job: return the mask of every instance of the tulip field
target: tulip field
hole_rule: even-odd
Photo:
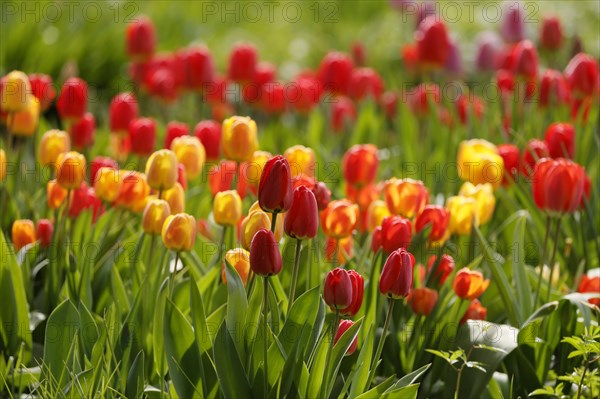
[[[600,8],[596,2],[505,1],[475,2],[398,1],[220,2],[194,0],[165,2],[2,2],[0,61],[0,398],[528,398],[600,398],[600,106]]]

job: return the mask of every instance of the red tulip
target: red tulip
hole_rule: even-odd
[[[363,301],[364,289],[364,279],[359,273],[354,270],[349,270],[348,272],[352,285],[352,299],[351,304],[347,308],[340,310],[340,313],[345,316],[352,317],[357,314],[361,306]]]
[[[319,102],[323,92],[323,88],[321,83],[315,76],[307,74],[301,74],[289,85],[287,85],[286,97],[291,107],[295,110],[301,113],[307,113],[313,109]]]
[[[180,54],[183,62],[184,82],[185,87],[192,90],[204,90],[210,86],[214,80],[215,70],[213,59],[209,49],[204,46],[194,46],[183,50]]]
[[[502,44],[501,40],[495,32],[489,31],[485,31],[477,36],[477,40],[476,65],[478,70],[485,71],[492,71],[496,70],[498,62],[498,57],[501,50]]]
[[[501,69],[496,72],[496,83],[499,89],[501,94],[506,96],[514,91],[515,80],[513,74],[509,71]]]
[[[337,329],[336,334],[334,340],[334,346],[338,342],[341,337],[348,329],[355,324],[350,320],[341,320]],[[358,342],[358,334],[352,342],[350,346],[344,356],[350,356],[356,351]]]
[[[379,160],[376,146],[372,144],[358,144],[350,148],[345,154],[342,161],[342,167],[344,174],[344,178],[349,185],[361,187],[373,183],[377,174],[379,164]]]
[[[542,22],[540,36],[540,42],[542,47],[546,49],[554,51],[559,49],[562,45],[564,41],[564,37],[561,23],[558,17],[552,16],[544,17]]]
[[[289,236],[300,240],[314,238],[317,234],[319,219],[317,202],[315,196],[311,190],[305,186],[299,186],[294,191],[292,204],[285,216],[284,227],[285,233]]]
[[[286,103],[286,89],[282,83],[278,82],[270,82],[261,87],[260,100],[259,104],[262,110],[267,113],[274,114],[280,113],[285,111]]]
[[[454,259],[448,254],[444,254],[441,259],[436,270],[433,275],[439,282],[442,286],[454,269],[455,265]],[[429,271],[430,273],[437,259],[436,255],[431,255],[428,261],[427,268],[428,273]]]
[[[348,93],[350,82],[354,67],[352,61],[349,56],[344,53],[338,52],[329,52],[322,60],[318,71],[319,78],[325,90],[331,92],[344,95]]]
[[[462,299],[467,299],[471,300],[477,298],[482,295],[490,284],[490,280],[486,280],[481,272],[477,271],[472,271],[465,267],[465,268],[459,270],[454,279],[453,284],[453,289],[458,297]]]
[[[258,57],[256,48],[250,44],[240,43],[235,46],[230,55],[229,62],[228,76],[232,81],[240,83],[247,83],[253,81],[255,74],[256,66]]]
[[[131,145],[131,150],[135,155],[148,156],[154,151],[156,139],[156,125],[153,119],[147,118],[140,118],[132,121],[129,126],[129,134]]]
[[[568,104],[570,95],[569,89],[563,76],[559,71],[551,70],[550,69],[545,71],[541,78],[540,89],[540,106],[545,107],[552,105],[557,105]]]
[[[209,187],[212,195],[215,196],[218,192],[230,190],[232,185],[233,180],[236,175],[240,174],[236,190],[241,198],[245,198],[248,189],[248,185],[247,181],[244,177],[245,175],[242,170],[243,164],[240,165],[240,170],[239,172],[235,161],[227,160],[223,160],[218,164],[213,166],[210,170],[208,175]]]
[[[340,310],[348,308],[352,304],[353,296],[353,292],[352,281],[348,271],[342,268],[336,268],[327,273],[327,275],[324,284],[324,299],[327,305],[333,310]]]
[[[382,294],[390,298],[395,299],[408,296],[413,284],[413,269],[415,261],[411,253],[402,248],[400,248],[391,253],[388,257],[384,265],[380,278],[379,289]]]
[[[544,158],[539,161],[536,165],[533,174],[532,187],[534,199],[536,204],[540,209],[553,212],[568,213],[573,212],[579,208],[584,194],[585,182],[585,170],[579,165],[567,159],[559,159],[555,160]]]
[[[281,270],[282,266],[282,260],[278,244],[275,239],[274,234],[269,230],[261,229],[257,231],[252,239],[250,246],[250,266],[253,272],[260,276],[269,276],[278,274]]]
[[[351,51],[352,55],[353,63],[358,66],[360,67],[365,65],[366,58],[365,49],[363,43],[359,41],[355,41],[352,45]]]
[[[504,169],[503,180],[502,184],[508,185],[510,181],[514,181],[518,175],[519,169],[520,157],[520,153],[519,148],[512,144],[502,144],[497,146],[498,154],[503,158]],[[509,175],[512,180],[509,180]]]
[[[523,155],[520,166],[521,166],[521,173],[530,178],[537,161],[542,158],[549,156],[549,151],[547,145],[544,141],[536,139],[531,139],[527,144],[523,152]]]
[[[470,303],[468,308],[466,312],[460,321],[460,324],[464,324],[468,320],[485,320],[487,315],[487,308],[483,306],[478,299],[473,299]]]
[[[592,56],[583,53],[579,53],[573,57],[565,69],[564,74],[568,84],[573,94],[577,97],[586,97],[598,92],[600,86],[599,69],[597,61]]]
[[[417,233],[423,230],[426,226],[430,226],[430,231],[428,239],[429,242],[437,242],[445,240],[448,235],[448,227],[450,216],[447,210],[443,207],[435,205],[426,205],[421,213],[417,217],[415,225],[415,230]]]
[[[407,96],[407,102],[412,112],[418,116],[427,116],[431,110],[430,104],[434,106],[435,111],[435,106],[441,102],[441,95],[439,86],[433,83],[422,83],[408,91]]]
[[[349,88],[350,97],[358,101],[367,98],[371,98],[375,100],[379,99],[381,97],[384,87],[382,79],[376,71],[371,68],[363,67],[354,70],[351,77]]]
[[[595,293],[600,294],[600,276],[596,276],[592,277],[585,274],[582,277],[578,287],[577,292],[584,293]],[[595,305],[600,307],[600,298],[590,298],[589,302]]]
[[[319,211],[326,209],[328,205],[331,200],[331,192],[328,188],[325,183],[321,182],[317,182],[313,188],[313,192],[316,198]]]
[[[405,67],[408,72],[412,73],[416,71],[419,65],[418,52],[417,45],[410,43],[403,45],[401,52],[401,57]]]
[[[135,62],[144,61],[150,59],[154,53],[156,44],[155,30],[152,22],[149,18],[142,16],[137,18],[127,26],[126,35],[126,47],[127,53]]]
[[[277,155],[269,160],[265,165],[260,180],[258,194],[258,199],[260,206],[263,211],[273,213],[286,212],[291,208],[293,198],[291,174],[289,163],[283,156]]]
[[[384,219],[382,225],[381,242],[384,253],[388,254],[400,248],[406,248],[410,245],[412,233],[412,226],[410,220],[397,216],[389,216]]]
[[[204,120],[197,124],[194,129],[194,134],[201,142],[205,148],[207,160],[211,160],[213,161],[219,159],[221,143],[221,124],[213,120]]]
[[[331,126],[334,132],[339,132],[348,126],[356,120],[357,114],[354,104],[350,99],[346,97],[341,96],[336,98],[331,106]]]
[[[171,145],[174,139],[189,134],[189,126],[182,122],[172,121],[167,124],[165,137],[164,148],[169,149],[171,148]]]
[[[537,51],[534,44],[528,40],[523,40],[517,44],[513,52],[514,56],[514,60],[512,64],[512,70],[513,74],[526,80],[527,81],[534,81],[537,79],[538,69],[538,58]]]
[[[555,158],[559,158],[563,157],[568,158],[573,158],[575,142],[575,130],[572,124],[566,123],[553,123],[547,128],[544,139],[548,147],[549,151],[550,157]]]
[[[90,184],[93,186],[95,182],[97,172],[100,168],[105,167],[111,168],[116,170],[119,167],[117,162],[109,157],[97,156],[92,160],[90,168]]]
[[[175,75],[170,67],[160,66],[155,68],[151,68],[146,75],[145,84],[146,89],[150,94],[159,98],[163,101],[169,103],[175,101],[178,95],[178,88]]]
[[[387,119],[394,120],[397,114],[398,108],[398,96],[395,92],[391,91],[386,91],[382,96],[380,101],[383,108],[385,112]]]
[[[415,35],[415,39],[417,46],[418,58],[420,63],[429,67],[440,68],[444,66],[449,55],[450,49],[450,42],[445,23],[435,16],[428,16],[420,23]]]
[[[71,203],[68,211],[68,215],[73,218],[77,218],[82,211],[90,209],[92,210],[92,222],[95,222],[97,218],[103,211],[103,205],[101,200],[96,196],[93,188],[87,186],[84,181],[80,187],[80,188],[73,190],[71,194]]]
[[[35,235],[40,244],[41,248],[46,248],[50,246],[54,229],[54,227],[51,221],[47,219],[40,219],[37,223]]]
[[[255,104],[260,101],[263,87],[267,84],[275,82],[276,72],[276,68],[273,64],[266,62],[261,62],[256,67],[253,80],[245,84],[242,90],[242,99],[249,104]]]
[[[484,112],[484,104],[481,98],[477,96],[465,95],[461,95],[456,102],[459,119],[462,124],[465,125],[470,121],[468,120],[482,119]]]
[[[514,43],[523,40],[525,36],[525,12],[522,6],[517,3],[506,2],[505,6],[502,11],[503,19],[501,29],[501,34],[504,40],[509,43]]]
[[[438,292],[430,288],[422,287],[413,290],[410,295],[409,301],[411,308],[415,314],[420,315],[428,316],[433,310],[435,306],[438,299]]]
[[[89,148],[93,145],[95,138],[96,121],[92,113],[87,112],[81,119],[69,126],[69,131],[73,147],[77,149]]]
[[[177,172],[177,182],[180,184],[184,191],[187,190],[187,177],[185,167],[182,163],[178,163]]]
[[[382,232],[382,229],[380,225],[373,230],[371,245],[371,249],[373,253],[377,253],[382,247],[381,240],[382,240],[381,236]]]
[[[30,74],[29,77],[32,93],[40,102],[40,108],[42,112],[46,111],[54,100],[56,96],[56,92],[53,86],[51,77],[47,75],[41,74]]]
[[[109,110],[110,124],[110,130],[114,133],[125,133],[128,131],[129,125],[138,115],[138,104],[136,98],[132,93],[125,92],[119,94],[112,99]]]
[[[58,98],[57,106],[59,114],[62,119],[72,119],[76,120],[82,118],[86,111],[87,106],[88,88],[86,82],[78,78],[69,78],[64,84]]]

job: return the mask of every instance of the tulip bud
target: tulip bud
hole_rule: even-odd
[[[429,193],[423,182],[407,178],[402,180],[394,179],[387,182],[384,189],[385,200],[389,209],[392,214],[401,215],[408,218],[412,218],[420,214],[429,200]]]
[[[120,170],[120,179],[122,182],[120,186],[119,193],[115,202],[119,206],[121,206],[133,212],[142,212],[146,204],[146,199],[150,192],[150,188],[147,182],[144,174],[134,171],[128,171]]]
[[[183,188],[179,182],[176,182],[173,187],[163,192],[162,197],[169,205],[172,214],[180,213],[184,212],[185,208],[185,193]]]
[[[371,144],[358,144],[350,148],[345,154],[342,161],[342,166],[346,182],[351,185],[360,187],[372,183],[376,178],[379,162],[376,146]]]
[[[223,154],[225,158],[239,162],[247,161],[252,159],[254,152],[258,149],[257,128],[255,121],[248,117],[233,116],[223,121],[221,143]]]
[[[341,337],[348,329],[355,324],[350,320],[341,320],[337,329],[336,334],[334,340],[334,346],[338,342]],[[358,334],[352,342],[350,346],[344,356],[350,356],[356,351],[358,342]]]
[[[465,268],[459,270],[454,279],[453,285],[453,289],[455,293],[459,298],[472,300],[482,295],[490,284],[490,280],[486,280],[481,272],[477,271],[472,271],[465,267]]]
[[[434,277],[439,280],[439,284],[442,286],[454,269],[455,265],[454,259],[450,255],[444,254],[441,259],[436,269],[433,273]],[[437,257],[433,255],[429,257],[427,269],[430,273],[437,259]]]
[[[323,230],[327,236],[334,238],[343,238],[351,235],[357,225],[359,213],[358,206],[346,200],[337,200],[329,203],[328,207],[321,213],[321,223]]]
[[[155,235],[161,234],[164,223],[168,216],[171,215],[171,210],[167,201],[159,199],[154,199],[147,203],[142,216],[142,226],[143,230],[146,234]]]
[[[352,304],[353,296],[353,292],[352,281],[348,271],[342,268],[336,268],[327,273],[327,275],[324,284],[324,299],[327,305],[333,310],[340,310],[348,308]]]
[[[566,123],[562,123],[554,123],[549,126],[546,131],[544,140],[548,148],[550,157],[555,158],[573,158],[575,148],[575,130],[572,124]]]
[[[257,275],[265,277],[278,274],[281,270],[282,266],[282,260],[278,245],[272,232],[266,229],[262,229],[257,231],[251,242],[250,251],[250,266],[253,272]]]
[[[379,285],[379,289],[382,294],[392,299],[399,299],[408,295],[413,285],[413,277],[414,257],[407,251],[403,247],[391,253],[388,257],[382,269]]]
[[[357,314],[361,307],[363,301],[364,287],[364,279],[359,273],[354,270],[349,270],[348,273],[351,282],[352,288],[352,300],[349,306],[339,311],[341,314],[350,317],[352,317]]]
[[[10,126],[12,134],[19,136],[29,137],[34,134],[39,120],[39,111],[40,107],[38,98],[32,97],[23,110],[8,114],[6,125]]]
[[[172,147],[172,143],[176,138],[189,135],[189,126],[185,123],[174,121],[170,121],[167,125],[164,147],[168,149]]]
[[[315,76],[299,75],[287,88],[287,97],[289,100],[291,107],[296,111],[302,114],[305,114],[312,110],[319,102],[322,96],[323,88],[319,80]]]
[[[205,90],[214,82],[215,69],[212,56],[208,48],[204,46],[194,46],[184,50],[181,54],[182,56],[184,71],[184,84],[188,89],[195,90]]]
[[[69,190],[74,189],[79,187],[84,179],[86,168],[86,161],[83,155],[74,151],[59,154],[56,161],[56,179],[58,184],[65,189]]]
[[[230,55],[229,61],[228,76],[232,81],[240,83],[247,83],[253,81],[255,75],[257,60],[258,58],[256,49],[252,44],[240,43],[235,46]]]
[[[185,192],[187,189],[187,177],[185,168],[183,164],[179,163],[177,167],[177,181],[182,187]]]
[[[213,120],[204,120],[197,124],[194,129],[194,135],[200,140],[206,151],[206,158],[211,161],[218,160],[220,156],[221,140],[221,125],[217,122]]]
[[[250,212],[243,220],[241,224],[240,230],[241,240],[241,245],[244,249],[249,250],[250,248],[251,241],[257,231],[261,229],[270,229],[271,221],[269,215],[261,210],[255,210]]]
[[[444,66],[449,55],[450,47],[450,42],[446,27],[443,21],[435,16],[429,16],[420,22],[419,26],[415,34],[415,40],[417,44],[418,59],[420,63],[427,67],[434,68],[440,68]]]
[[[354,66],[351,59],[347,54],[339,52],[329,52],[323,59],[319,67],[318,76],[325,90],[334,93],[344,95],[348,93],[351,78]]]
[[[105,167],[114,169],[118,169],[119,167],[117,162],[109,157],[97,156],[92,162],[90,168],[90,181],[93,186],[96,178],[97,172],[101,169],[99,168]]]
[[[3,182],[6,176],[7,163],[6,156],[4,149],[0,149],[0,182]]]
[[[70,140],[68,134],[63,131],[52,129],[43,134],[40,142],[39,153],[39,161],[45,166],[54,165],[59,155],[70,150]]]
[[[351,77],[349,88],[350,97],[357,101],[360,101],[366,98],[370,98],[377,101],[382,95],[384,89],[384,85],[382,80],[378,73],[374,69],[363,67],[354,70]]]
[[[240,248],[234,248],[226,252],[222,266],[222,272],[221,277],[224,284],[227,284],[226,274],[225,267],[225,262],[227,262],[236,270],[245,286],[247,282],[250,269],[250,254],[247,250]]]
[[[485,320],[487,315],[487,308],[483,306],[478,299],[473,299],[470,303],[468,308],[466,312],[460,321],[461,326],[468,320]]]
[[[121,181],[121,174],[115,169],[108,167],[101,167],[95,176],[93,186],[97,197],[106,202],[112,202],[116,200],[119,193],[122,182]]]
[[[381,238],[382,232],[382,228],[383,227],[379,226],[374,229],[372,237],[371,245],[371,249],[373,253],[377,253],[382,247],[381,240],[383,239]]]
[[[94,143],[95,137],[96,122],[93,114],[86,112],[83,117],[79,120],[70,125],[69,130],[70,135],[73,146],[78,149],[82,149],[91,147]]]
[[[151,58],[155,51],[156,41],[154,25],[150,19],[144,16],[142,16],[129,23],[126,29],[126,50],[129,57],[136,62],[142,62]]]
[[[527,144],[523,151],[523,156],[520,164],[521,168],[521,173],[527,177],[531,177],[535,166],[539,159],[545,158],[550,156],[549,150],[547,145],[544,141],[536,139],[531,139]]]
[[[30,220],[25,219],[15,220],[12,226],[12,240],[15,251],[19,251],[20,250],[27,245],[34,243],[36,241],[35,234],[35,228],[33,222]]]
[[[357,117],[356,109],[353,102],[347,97],[340,96],[336,97],[331,107],[331,127],[334,132],[340,132],[351,125],[355,121]]]
[[[383,251],[388,254],[400,248],[406,248],[410,245],[412,233],[412,226],[410,220],[397,216],[391,216],[385,218],[382,223],[381,240]]]
[[[575,211],[580,205],[585,192],[586,176],[584,168],[577,164],[567,159],[562,159],[553,160],[545,158],[539,161],[536,165],[533,173],[532,186],[534,201],[539,208],[547,211],[565,213],[570,213]]]
[[[135,95],[131,93],[126,92],[119,94],[112,99],[109,110],[110,126],[110,132],[123,134],[128,132],[130,123],[138,117],[138,104]]]
[[[160,191],[167,190],[173,187],[177,180],[177,167],[178,163],[175,153],[169,150],[160,150],[153,152],[146,163],[146,169],[145,171],[148,184],[153,189]]]
[[[457,159],[459,176],[462,180],[469,181],[474,184],[490,182],[496,189],[501,184],[504,166],[502,158],[498,153],[496,146],[482,139],[474,139],[461,142],[459,147]]]
[[[326,209],[328,205],[331,200],[331,191],[327,187],[325,183],[321,182],[317,182],[313,190],[317,201],[319,211]]]
[[[130,123],[128,128],[131,145],[131,150],[134,154],[142,156],[148,156],[153,152],[156,140],[156,125],[153,119],[147,118],[142,118],[138,119],[135,119]]]
[[[195,244],[197,228],[195,218],[189,214],[183,213],[176,213],[178,214],[168,216],[164,222],[161,235],[163,243],[167,249],[178,252],[183,251],[191,251]]]
[[[72,218],[77,218],[83,210],[92,210],[92,222],[94,223],[96,219],[103,211],[101,200],[95,195],[95,190],[87,185],[84,181],[80,186],[72,191],[71,194],[70,206],[68,210],[68,216]]]
[[[291,206],[293,197],[290,167],[288,161],[279,155],[270,159],[266,164],[262,173],[259,185],[258,194],[258,200],[261,208],[266,212],[276,213],[287,212]]]
[[[519,170],[520,157],[520,153],[519,149],[515,145],[509,144],[502,144],[497,147],[498,153],[502,157],[504,166],[503,180],[502,184],[507,186],[510,182],[515,180],[518,174]],[[509,175],[512,178],[509,181]]]
[[[415,227],[416,233],[420,232],[428,226],[430,226],[430,230],[428,238],[428,242],[433,243],[444,243],[449,237],[449,232],[448,227],[450,219],[450,215],[446,209],[440,206],[432,205],[426,205],[421,213],[416,220]]]
[[[286,108],[286,88],[281,82],[269,82],[260,88],[260,97],[259,106],[266,114],[278,114],[284,112]]]
[[[35,235],[39,241],[40,247],[45,248],[49,247],[51,243],[54,227],[51,221],[47,219],[39,219],[36,226],[36,231]]]
[[[208,181],[210,190],[213,196],[222,191],[226,191],[230,189],[235,176],[239,174],[236,162],[226,160],[222,160],[218,165],[214,165],[210,170],[208,174]],[[245,198],[247,191],[247,181],[240,175],[236,189],[241,198]]]
[[[501,39],[500,39],[495,32],[487,31],[479,34],[476,40],[477,44],[476,61],[477,69],[481,71],[494,71],[497,67],[497,61],[502,45]]]
[[[52,80],[50,76],[42,74],[30,74],[29,78],[31,86],[32,94],[39,100],[41,112],[45,112],[50,106],[56,95],[55,89],[52,85]]]
[[[544,73],[541,78],[539,99],[541,107],[546,107],[552,105],[560,106],[569,103],[570,93],[568,86],[562,74],[558,71],[548,69]]]
[[[495,199],[493,189],[490,183],[474,185],[469,182],[465,182],[461,187],[458,195],[461,196],[474,199],[476,204],[477,220],[480,225],[487,223],[492,217],[495,207]]]
[[[477,215],[478,216],[476,203],[474,199],[461,196],[452,196],[447,199],[446,208],[449,211],[450,215],[449,229],[452,234],[465,235],[470,234],[473,226],[473,224],[478,225]]]
[[[546,49],[553,51],[557,50],[562,46],[564,39],[561,22],[558,17],[553,16],[543,17],[541,28],[540,37],[541,46]]]
[[[598,64],[596,60],[592,56],[583,53],[579,53],[572,58],[565,69],[564,74],[568,84],[575,97],[588,97],[598,92],[600,85],[599,83],[600,75]]]
[[[285,216],[284,229],[287,235],[300,240],[314,238],[317,234],[319,218],[316,199],[312,191],[304,186],[299,186],[294,192],[292,205]]]
[[[20,71],[11,71],[6,77],[6,79],[3,83],[2,95],[0,99],[0,107],[3,111],[11,113],[19,113],[29,109],[31,100],[31,87],[29,79],[27,75]]]
[[[436,304],[438,298],[438,294],[436,290],[424,287],[413,289],[410,295],[410,304],[411,308],[415,314],[420,315],[428,316],[433,310]]]
[[[77,120],[83,117],[86,111],[88,96],[88,87],[86,82],[78,78],[69,78],[64,84],[58,98],[57,107],[59,114],[62,119],[73,120]]]
[[[174,139],[171,145],[171,149],[175,154],[178,162],[184,166],[187,175],[192,181],[201,173],[206,157],[205,149],[198,138],[193,136],[189,136],[185,135]]]
[[[58,209],[62,204],[68,193],[68,191],[63,188],[58,184],[56,180],[50,180],[47,184],[47,199],[48,207],[53,210]]]
[[[232,226],[238,223],[242,215],[242,201],[236,190],[228,190],[217,193],[214,199],[213,208],[213,216],[216,223],[225,226]]]
[[[506,2],[503,11],[504,18],[502,22],[501,33],[505,41],[509,43],[515,43],[525,39],[525,19],[524,12],[521,5],[516,2]]]
[[[305,175],[310,177],[314,177],[315,169],[315,152],[310,148],[305,147],[301,145],[295,145],[286,150],[283,155],[289,162],[291,172],[291,176],[294,178]]]
[[[513,63],[512,70],[513,74],[528,81],[534,81],[537,79],[538,69],[538,58],[537,51],[534,44],[528,40],[520,41],[513,51]]]

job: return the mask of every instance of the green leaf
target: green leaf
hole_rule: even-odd
[[[367,387],[368,381],[369,367],[365,365],[369,365],[373,354],[374,338],[373,340],[374,326],[371,325],[364,341],[355,365],[356,371],[354,375],[348,396],[351,399],[355,398],[359,395],[362,394]]]
[[[200,353],[206,352],[210,350],[212,346],[212,344],[208,329],[202,297],[196,283],[192,282],[190,285],[190,297],[192,322],[193,324],[196,341]]]
[[[395,376],[390,376],[385,380],[381,383],[370,390],[357,397],[356,399],[365,399],[378,398],[382,396],[384,392],[392,386],[394,382]]]
[[[227,326],[233,330],[229,331],[234,338],[234,342],[241,359],[245,359],[245,352],[243,336],[241,332],[245,330],[245,323],[248,304],[244,285],[236,270],[225,260],[227,284],[227,290],[228,294],[227,299]]]
[[[221,391],[225,398],[248,398],[252,396],[252,392],[237,350],[227,328],[226,321],[221,326],[217,334],[213,348],[213,356],[218,377]]]
[[[144,389],[144,352],[140,351],[136,356],[127,377],[126,394],[127,398],[132,399],[141,397],[142,393]]]
[[[526,315],[530,315],[533,309],[532,292],[526,270],[525,255],[525,229],[527,218],[527,211],[519,211],[519,216],[515,223],[513,235],[513,256],[516,251],[516,259],[512,259],[513,273],[513,279],[515,283],[517,298],[517,302],[520,307],[518,312],[521,323]]]
[[[418,394],[418,389],[421,384],[412,384],[407,386],[399,388],[393,387],[384,392],[384,394],[380,397],[383,399],[393,398],[412,399],[416,399]]]

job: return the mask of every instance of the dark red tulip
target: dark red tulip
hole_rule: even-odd
[[[483,306],[478,299],[473,299],[470,303],[468,308],[466,312],[460,321],[460,324],[464,324],[468,320],[485,320],[487,315],[487,308]]]
[[[413,284],[413,277],[414,257],[407,251],[403,247],[391,253],[388,257],[385,263],[380,277],[379,288],[380,292],[389,298],[396,299],[405,297],[409,294]]]
[[[352,317],[357,314],[361,307],[363,301],[364,289],[364,279],[359,273],[354,270],[349,270],[348,273],[351,281],[352,287],[352,300],[350,305],[340,311],[341,314],[350,317]]]
[[[261,208],[266,212],[277,213],[282,212],[286,212],[291,208],[293,198],[291,174],[289,163],[283,156],[277,155],[269,160],[265,165],[260,180],[258,194],[258,201]]]
[[[47,219],[41,219],[37,221],[36,232],[35,236],[38,240],[41,247],[46,248],[50,246],[54,229],[53,223]]]
[[[476,65],[478,70],[483,71],[492,71],[496,70],[498,63],[498,59],[502,45],[502,41],[496,33],[492,31],[485,31],[478,35],[477,40]]]
[[[184,136],[189,134],[189,126],[185,123],[176,121],[172,121],[167,124],[166,131],[164,146],[165,149],[170,149],[173,140],[178,137]]]
[[[349,307],[352,303],[353,296],[352,291],[352,281],[348,271],[342,268],[335,268],[327,274],[324,284],[324,299],[327,305],[333,310],[340,310]]]
[[[381,240],[382,229],[381,226],[377,226],[373,231],[372,239],[371,244],[371,249],[373,253],[377,253],[382,247]]]
[[[254,80],[257,61],[258,57],[256,48],[253,45],[244,43],[240,43],[235,46],[230,55],[229,61],[228,78],[234,82],[243,83],[251,82]]]
[[[583,53],[579,53],[573,57],[565,69],[564,74],[572,93],[577,97],[584,97],[591,96],[595,93],[597,93],[600,87],[599,79],[599,69],[597,61],[590,55]]]
[[[152,21],[148,18],[144,16],[136,17],[136,18],[133,22],[129,23],[126,30],[126,50],[129,57],[137,62],[144,61],[150,59],[154,53],[156,44],[155,30]]]
[[[328,205],[331,200],[331,192],[328,188],[325,183],[321,182],[317,182],[313,188],[313,192],[317,201],[319,211],[326,209]]]
[[[342,161],[342,168],[346,182],[350,185],[360,187],[373,183],[377,175],[379,160],[376,146],[372,144],[357,144],[347,150]]]
[[[132,121],[129,126],[129,134],[131,146],[131,150],[135,155],[148,156],[154,151],[156,139],[156,125],[153,119],[147,118],[140,118]]]
[[[448,254],[444,254],[441,259],[436,270],[433,275],[438,281],[439,285],[443,285],[446,280],[454,269],[455,265],[454,259]],[[429,273],[432,269],[437,259],[436,255],[431,255],[428,261],[427,270]]]
[[[111,158],[102,156],[97,156],[92,160],[90,168],[90,184],[93,186],[95,182],[95,178],[98,171],[101,167],[106,167],[114,169],[118,169],[119,167],[117,162]]]
[[[318,230],[319,218],[317,202],[315,196],[311,190],[305,186],[299,186],[294,191],[292,204],[285,216],[284,227],[285,233],[290,237],[302,240],[313,238],[316,236]]]
[[[374,69],[366,67],[358,68],[353,71],[350,82],[349,91],[350,97],[358,101],[362,100],[366,98],[370,98],[377,100],[381,97],[384,87],[383,81],[379,75]]]
[[[534,44],[528,40],[523,40],[517,44],[514,50],[514,59],[512,65],[512,71],[514,75],[528,81],[534,81],[537,79],[538,71],[538,58],[537,51]]]
[[[448,212],[444,207],[435,205],[426,205],[421,213],[417,217],[415,224],[415,230],[417,233],[423,230],[426,226],[430,226],[430,231],[428,239],[429,242],[436,242],[445,240],[448,235],[448,227],[450,216]]]
[[[52,78],[50,76],[43,74],[30,74],[29,77],[32,93],[40,102],[40,108],[41,112],[46,111],[54,100],[56,96],[56,92],[53,86]]]
[[[252,239],[250,246],[250,266],[253,272],[260,276],[269,276],[278,274],[281,270],[282,266],[282,260],[278,244],[271,230],[261,229],[257,231]]]
[[[218,160],[220,156],[221,140],[221,124],[213,120],[204,120],[197,124],[194,129],[194,134],[201,142],[205,148],[207,160],[213,161]]]
[[[286,87],[286,97],[291,107],[295,110],[301,113],[307,113],[313,109],[319,102],[323,92],[323,88],[321,82],[316,77],[311,74],[301,74],[290,84]]]
[[[132,120],[138,117],[138,104],[136,98],[132,93],[125,92],[119,94],[112,99],[109,110],[110,124],[110,130],[114,133],[126,133]]]
[[[338,342],[341,337],[348,329],[354,325],[354,322],[350,320],[341,320],[337,329],[336,334],[334,340],[334,346]],[[350,346],[344,356],[350,356],[356,351],[358,342],[358,334],[352,342]]]
[[[435,307],[436,303],[438,299],[438,294],[436,290],[429,288],[425,287],[421,287],[413,290],[410,295],[409,301],[411,308],[415,314],[419,315],[428,316],[432,312]]]
[[[519,172],[520,154],[519,148],[512,144],[502,144],[497,146],[498,154],[503,158],[504,169],[503,180],[502,184],[507,185],[511,182],[515,180]]]
[[[82,118],[70,125],[69,130],[70,135],[71,139],[71,143],[75,149],[79,149],[88,148],[92,146],[94,142],[95,138],[95,134],[96,124],[95,118],[92,113],[86,112]]]
[[[417,46],[418,58],[420,63],[425,66],[437,68],[443,67],[446,63],[450,50],[450,42],[445,23],[435,16],[428,16],[420,23],[415,35],[415,39]]]
[[[570,95],[568,86],[563,76],[559,71],[551,70],[550,69],[545,71],[541,78],[540,87],[540,97],[539,95],[540,106],[544,107],[556,105],[568,104]]]
[[[534,199],[536,204],[540,209],[553,212],[568,213],[573,212],[579,208],[585,191],[585,171],[583,167],[569,160],[563,158],[554,160],[547,158],[543,158],[536,165],[533,174],[532,187]]]
[[[208,48],[204,46],[194,46],[183,50],[180,54],[183,62],[184,84],[185,87],[192,90],[204,90],[214,81],[215,69],[213,59],[211,54]]]
[[[521,173],[525,176],[530,177],[536,164],[539,159],[550,156],[549,151],[547,145],[544,141],[536,139],[531,139],[527,144],[524,150],[520,166],[521,168]]]
[[[69,78],[64,84],[59,95],[57,105],[58,111],[61,118],[75,120],[82,118],[86,112],[87,106],[88,88],[86,82],[78,78]]]
[[[564,41],[563,29],[560,20],[554,16],[544,17],[542,22],[540,36],[540,42],[542,47],[546,49],[554,51],[559,49],[562,45]]]
[[[271,114],[277,114],[285,111],[286,105],[286,89],[282,83],[278,82],[270,82],[263,85],[260,91],[260,99],[259,104],[261,109],[265,112]]]
[[[356,120],[357,114],[354,104],[350,99],[346,97],[341,96],[336,98],[331,106],[331,126],[334,132],[339,132],[350,125]]]
[[[574,126],[568,123],[562,123],[558,122],[550,125],[545,132],[545,139],[549,152],[551,158],[559,158],[563,157],[568,158],[573,158],[575,148],[575,130]]]
[[[351,59],[347,54],[339,52],[329,52],[323,59],[319,67],[319,78],[325,90],[331,92],[344,95],[348,94],[349,87],[354,67]]]
[[[400,248],[406,248],[410,245],[412,234],[412,226],[410,220],[397,216],[389,216],[384,219],[382,223],[382,227],[381,240],[383,251],[388,254]]]
[[[525,12],[522,6],[516,2],[506,2],[501,13],[504,17],[502,23],[501,30],[501,34],[504,40],[509,43],[515,43],[525,39]]]

